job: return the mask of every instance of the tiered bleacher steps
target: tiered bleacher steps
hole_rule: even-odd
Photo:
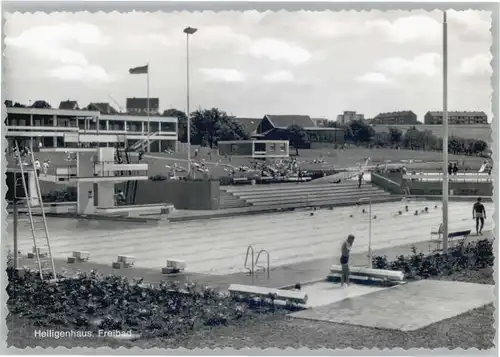
[[[236,196],[233,193],[227,192],[225,188],[221,188],[220,191],[220,209],[225,209],[240,208],[247,207],[251,206],[251,204],[247,202],[247,201]]]
[[[317,207],[356,204],[361,198],[371,198],[373,202],[386,202],[393,201],[395,198],[388,193],[370,184],[365,184],[358,188],[357,183],[353,181],[347,181],[337,184],[282,184],[259,186],[235,186],[226,188],[227,192],[247,202],[253,206],[270,208],[271,207],[281,207],[285,208],[294,207],[304,207],[313,206]]]

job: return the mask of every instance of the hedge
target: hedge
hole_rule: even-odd
[[[454,272],[469,269],[476,270],[494,266],[493,241],[486,239],[466,243],[462,243],[449,248],[447,254],[441,252],[437,252],[427,255],[417,251],[415,247],[412,248],[412,254],[407,256],[400,255],[395,261],[388,261],[387,256],[374,256],[372,259],[372,266],[376,269],[382,269],[402,271],[408,280],[419,279],[449,275]]]

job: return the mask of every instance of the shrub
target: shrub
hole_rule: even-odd
[[[75,187],[68,187],[68,188],[60,190],[54,190],[56,189],[51,190],[48,194],[43,197],[43,201],[48,203],[55,202],[73,202],[77,201],[77,192]]]
[[[466,269],[480,269],[493,266],[494,262],[493,242],[489,240],[485,239],[479,241],[462,244],[449,248],[446,255],[441,252],[425,255],[421,252],[417,252],[415,247],[412,248],[412,254],[407,256],[400,255],[393,261],[388,261],[387,256],[372,256],[372,266],[376,269],[381,269],[402,271],[407,279],[426,278],[452,274],[450,273]]]
[[[251,317],[256,314],[275,311],[275,305],[265,299],[244,298],[237,300],[212,288],[188,284],[181,285],[177,282],[163,282],[156,286],[145,285],[142,279],[129,280],[125,278],[112,275],[104,277],[93,271],[89,273],[79,273],[75,277],[62,279],[55,284],[40,280],[38,273],[34,271],[24,270],[24,274],[15,274],[14,268],[7,268],[9,282],[7,289],[9,298],[7,303],[10,314],[25,318],[40,326],[64,325],[68,328],[83,328],[91,330],[104,329],[113,329],[128,330],[146,337],[159,336],[175,336],[206,325],[212,326],[229,324],[233,321]],[[258,301],[258,309],[253,302]]]
[[[152,176],[149,177],[149,180],[154,181],[163,181],[167,180],[167,177],[163,175],[159,174]]]

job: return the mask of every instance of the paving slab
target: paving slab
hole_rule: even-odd
[[[301,290],[307,294],[308,298],[306,306],[308,308],[313,308],[331,304],[337,302],[347,299],[356,297],[368,294],[388,288],[373,286],[369,286],[357,284],[352,284],[349,286],[342,286],[338,283],[327,282],[321,282],[303,285]]]
[[[470,310],[484,306],[494,301],[494,286],[492,285],[430,280],[422,280],[352,298],[347,299],[327,305],[290,314],[292,318],[297,318],[346,324],[385,329],[405,331],[414,331],[435,323],[464,313]]]

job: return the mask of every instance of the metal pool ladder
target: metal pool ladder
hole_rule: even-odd
[[[249,245],[247,248],[245,261],[244,266],[249,272],[249,276],[250,275],[254,276],[256,272],[256,268],[259,268],[263,270],[261,271],[267,272],[267,277],[269,280],[270,276],[270,256],[267,250],[261,249],[258,253],[256,259],[255,256],[255,251],[252,245]],[[267,258],[267,267],[257,265],[259,261],[259,259],[262,253],[266,254]],[[251,267],[248,266],[248,260],[251,255]]]

